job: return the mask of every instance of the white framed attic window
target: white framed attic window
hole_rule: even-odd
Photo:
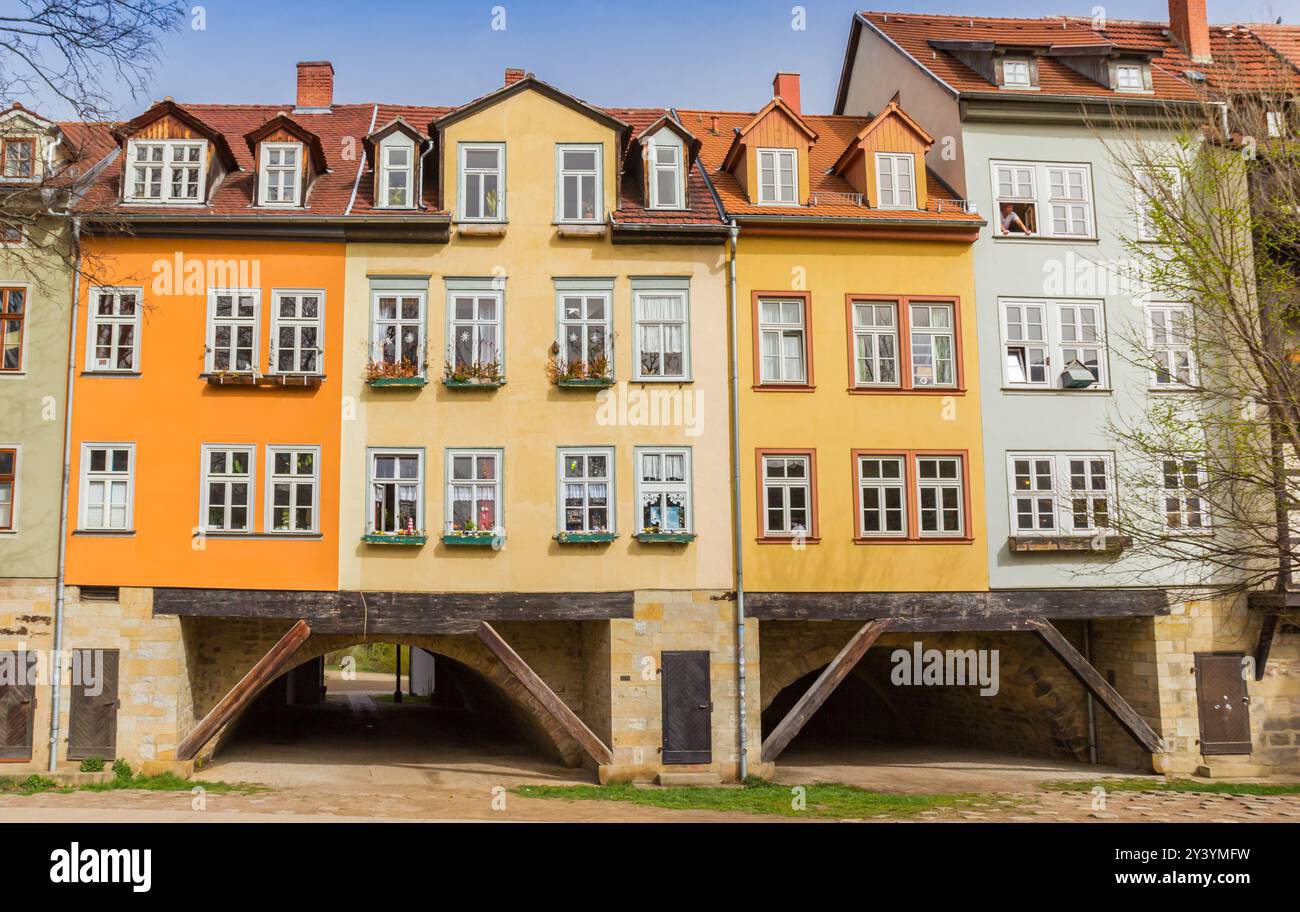
[[[86,347],[86,370],[96,372],[134,372],[139,370],[139,342],[142,305],[142,288],[99,287],[91,290],[88,318],[88,343]]]
[[[128,165],[125,184],[125,201],[169,204],[202,204],[207,172],[207,142],[203,140],[133,140],[128,143]]]
[[[680,145],[656,142],[649,149],[648,161],[650,168],[650,209],[685,209],[684,175],[683,170],[683,150]]]
[[[759,187],[758,200],[759,204],[780,205],[798,205],[797,149],[758,149],[758,179]]]
[[[1114,89],[1120,92],[1145,92],[1146,88],[1142,64],[1117,64],[1114,69],[1115,79]]]
[[[876,153],[877,182],[879,209],[903,209],[912,210],[916,208],[914,158],[912,154]]]
[[[412,208],[414,204],[414,171],[415,149],[413,144],[399,139],[381,142],[379,154],[380,161],[379,206],[383,208]]]
[[[1002,86],[1008,88],[1032,88],[1031,64],[1029,60],[1024,58],[1005,58],[1002,63]]]
[[[466,221],[498,222],[506,220],[505,183],[505,143],[464,143],[459,146],[460,175],[459,180],[460,219]]]
[[[561,222],[599,222],[603,219],[602,187],[603,161],[602,148],[599,144],[557,145],[557,156],[556,221]]]
[[[300,204],[302,154],[303,145],[299,143],[268,143],[261,143],[260,150],[258,199],[261,206],[296,206]]]

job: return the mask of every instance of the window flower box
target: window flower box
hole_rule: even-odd
[[[424,546],[428,540],[426,535],[413,533],[402,532],[400,533],[368,533],[362,537],[362,541],[367,544],[397,546]]]
[[[463,530],[458,530],[445,533],[441,538],[444,545],[455,547],[496,547],[498,541],[504,542],[504,534],[499,535],[495,532],[491,531]]]
[[[556,386],[563,388],[593,388],[600,389],[613,387],[616,382],[612,377],[598,377],[596,378],[570,378],[560,379],[556,382]]]
[[[477,388],[498,388],[504,386],[506,382],[504,377],[475,377],[460,379],[448,377],[442,381],[444,386],[450,389]]]
[[[212,385],[256,385],[258,381],[258,376],[251,372],[218,371],[204,375],[207,382]]]
[[[604,544],[612,542],[618,538],[617,533],[609,532],[559,532],[554,539],[560,544]]]
[[[637,541],[646,544],[688,544],[696,539],[696,534],[682,531],[671,532],[667,531],[646,530],[633,535]]]
[[[373,388],[417,388],[427,386],[428,380],[423,377],[377,377],[367,380],[368,385]]]

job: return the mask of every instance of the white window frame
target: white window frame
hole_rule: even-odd
[[[913,472],[916,507],[917,536],[921,538],[960,539],[965,537],[969,519],[966,515],[965,496],[965,458],[959,455],[922,453],[913,455]],[[922,478],[921,468],[923,462],[955,462],[957,467],[956,478]],[[955,529],[945,526],[943,516],[942,491],[955,488],[957,498],[958,524]],[[925,493],[929,490],[937,491],[934,510],[940,528],[928,531],[923,528],[923,520],[926,509],[924,505]]]
[[[649,200],[651,209],[660,210],[681,210],[686,208],[686,187],[684,163],[685,151],[681,144],[671,142],[653,141],[649,144],[647,162],[649,169]],[[666,201],[661,198],[659,180],[660,174],[667,174],[671,176],[675,197],[675,201]],[[672,162],[664,163],[659,160],[660,151],[671,152]]]
[[[458,145],[458,218],[462,221],[495,223],[507,221],[506,196],[506,144],[502,142],[463,142]],[[473,173],[481,176],[495,174],[497,178],[498,198],[497,214],[493,216],[484,215],[470,216],[466,205],[469,170],[467,166],[468,153],[472,151],[496,151],[497,157],[497,169],[473,169]]]
[[[901,373],[902,361],[900,346],[899,308],[901,303],[895,300],[853,299],[850,303],[852,327],[852,337],[853,383],[855,388],[865,388],[896,389],[901,387],[902,379]],[[887,339],[892,341],[892,356],[894,377],[892,381],[879,380],[881,360],[890,360],[882,355],[880,342]],[[874,380],[863,380],[861,363],[863,359],[862,346],[865,342],[870,351],[866,359],[870,362]],[[877,323],[878,312],[882,309],[890,313],[892,322],[887,326]],[[870,309],[873,322],[869,325],[860,322],[860,307]]]
[[[569,365],[569,333],[576,329],[580,332],[579,342],[583,358],[579,359],[586,365],[590,366],[592,359],[590,327],[602,326],[604,333],[603,355],[607,358],[610,378],[614,377],[614,367],[613,280],[590,281],[556,279],[556,337],[559,347],[559,362],[561,366]],[[603,301],[604,318],[592,318],[587,315],[589,302],[599,299]],[[567,316],[567,302],[570,298],[580,301],[580,314],[576,317]]]
[[[0,441],[0,450],[12,450],[14,454],[13,477],[12,487],[9,504],[10,510],[9,524],[0,528],[0,537],[17,534],[20,530],[19,523],[20,490],[22,486],[21,479],[23,456],[23,445],[18,442],[10,442]]]
[[[762,520],[763,538],[793,538],[797,536],[812,537],[815,517],[814,490],[812,482],[813,458],[812,454],[796,453],[764,453],[761,457],[761,481],[762,499],[758,506]],[[803,530],[795,530],[791,514],[793,510],[788,491],[794,488],[802,488],[805,493],[805,521]],[[796,461],[804,465],[803,479],[780,478],[768,475],[771,460],[783,460],[787,471],[789,462]],[[781,506],[784,529],[773,529],[769,522],[768,494],[772,488],[780,488],[783,492]]]
[[[857,493],[856,499],[857,507],[856,527],[858,537],[866,539],[892,539],[907,540],[909,533],[909,501],[907,456],[900,454],[860,452],[854,454],[854,470]],[[896,489],[899,499],[899,517],[901,521],[901,528],[897,530],[887,530],[886,514],[892,509],[885,505],[886,492]],[[876,512],[880,513],[881,529],[873,531],[866,528],[867,490],[873,490],[879,498]],[[887,463],[897,465],[899,472],[897,479],[887,478],[882,474],[875,478],[867,478],[864,473],[864,463],[869,461],[879,463],[883,466]]]
[[[445,452],[445,493],[444,532],[453,533],[455,493],[456,486],[476,488],[486,486],[477,477],[470,479],[454,479],[454,458],[459,457],[472,457],[475,475],[477,476],[477,459],[489,457],[495,460],[494,479],[491,485],[494,489],[495,519],[494,534],[505,536],[504,513],[504,450],[500,448],[448,448]],[[471,503],[477,503],[478,499],[476,489]],[[477,533],[487,531],[479,528],[475,519]]]
[[[555,172],[556,176],[555,219],[558,224],[597,224],[604,221],[604,166],[602,145],[589,143],[567,143],[556,145]],[[579,190],[577,202],[580,213],[573,218],[565,215],[565,188],[566,178],[577,177]],[[593,155],[595,166],[593,171],[565,168],[565,156],[566,152],[587,152]],[[594,197],[592,215],[584,218],[581,214],[582,194],[582,182],[589,177],[594,185]]]
[[[1166,458],[1156,467],[1158,475],[1157,509],[1167,533],[1177,535],[1198,535],[1211,533],[1213,525],[1211,515],[1203,493],[1189,497],[1186,482],[1188,475],[1186,468],[1188,461],[1194,464],[1198,492],[1203,492],[1208,484],[1208,474],[1204,460],[1199,453],[1176,459]],[[1167,470],[1170,465],[1174,467],[1179,486],[1172,488],[1167,486],[1168,475]],[[1187,521],[1193,514],[1200,516],[1201,526],[1189,525]],[[1199,500],[1199,508],[1194,511],[1190,509],[1188,502],[1191,498]],[[1179,525],[1169,524],[1170,513],[1178,513]],[[1169,500],[1177,500],[1176,510],[1169,510]]]
[[[1033,89],[1032,64],[1028,58],[1018,57],[1004,57],[1002,64],[1002,87],[1016,89]],[[1018,79],[1014,81],[1009,77],[1009,67],[1015,67],[1018,73],[1022,67],[1024,76],[1023,81]]]
[[[378,208],[405,209],[415,208],[415,172],[417,157],[416,144],[403,137],[391,137],[380,142],[377,152],[379,171],[379,197],[377,201]],[[403,203],[390,203],[391,176],[399,172],[406,176],[406,184]],[[389,154],[395,151],[404,151],[407,158],[407,166],[395,166],[390,163]]]
[[[418,316],[413,318],[418,328],[418,336],[416,354],[419,362],[416,376],[424,378],[427,374],[427,342],[428,292],[422,288],[401,289],[395,288],[372,288],[370,321],[371,327],[371,361],[383,363],[383,330],[390,325],[396,328],[394,355],[396,360],[390,363],[397,364],[401,362],[402,342],[400,328],[411,324],[412,318],[401,317],[403,299],[418,299]],[[394,318],[386,318],[380,316],[380,300],[391,297],[395,302]]]
[[[894,153],[876,152],[875,156],[878,209],[917,210],[917,194],[914,156],[909,153]],[[890,187],[887,196],[884,179],[887,174],[889,178]],[[900,186],[901,179],[906,179],[908,186],[904,188]]]
[[[326,298],[324,289],[276,288],[271,291],[271,321],[269,373],[275,375],[283,374],[290,375],[321,376],[324,372],[324,335]],[[314,370],[302,370],[297,368],[301,363],[301,353],[305,350],[301,345],[301,330],[305,328],[314,328],[316,332],[316,361]],[[314,319],[300,316],[286,317],[281,314],[280,304],[283,297],[296,298],[295,313],[300,315],[303,298],[314,297],[318,298],[317,315]],[[279,368],[280,345],[280,332],[281,328],[292,328],[294,332],[294,369],[283,371]]]
[[[425,452],[424,448],[400,447],[368,447],[366,453],[367,464],[365,505],[366,513],[365,524],[366,534],[383,534],[394,535],[401,531],[397,526],[392,530],[380,530],[375,527],[375,487],[379,484],[401,487],[404,480],[400,478],[400,472],[391,479],[379,479],[376,472],[376,460],[381,457],[416,458],[417,474],[415,479],[416,527],[414,532],[417,536],[426,534],[426,516],[425,493],[426,467]]]
[[[320,507],[321,447],[314,445],[277,445],[266,446],[266,475],[263,526],[265,533],[278,536],[311,535],[318,534],[320,526]],[[275,489],[276,485],[289,485],[290,502],[289,507],[290,529],[277,529],[275,525]],[[308,528],[296,528],[296,511],[301,508],[297,502],[298,486],[308,485],[312,488],[311,522]],[[305,453],[311,453],[313,473],[309,476],[296,473],[298,455]],[[278,455],[289,455],[292,472],[288,474],[276,473],[275,462]]]
[[[1108,350],[1104,301],[1098,300],[999,298],[1000,331],[1002,340],[1002,366],[1004,387],[1011,389],[1051,389],[1069,393],[1075,391],[1062,386],[1061,375],[1069,361],[1064,354],[1067,349],[1098,348],[1097,379],[1093,385],[1081,389],[1092,390],[1109,389]],[[1095,313],[1096,342],[1064,339],[1065,327],[1064,312],[1071,309],[1075,311],[1079,329],[1086,325],[1082,317],[1083,312]],[[1028,336],[1030,327],[1036,325],[1027,318],[1031,310],[1038,309],[1042,316],[1042,339],[1013,339],[1012,309],[1019,308],[1021,319],[1015,323],[1022,335]],[[1013,378],[1011,367],[1012,349],[1024,349],[1024,380]],[[1040,381],[1030,379],[1035,365],[1030,352],[1041,351],[1044,379]]]
[[[908,309],[908,369],[912,389],[956,389],[959,384],[959,358],[957,346],[957,306],[955,302],[912,299],[905,302]],[[918,380],[917,367],[917,336],[928,336],[932,377],[927,383]],[[917,326],[915,318],[916,308],[947,311],[947,326]],[[940,383],[938,379],[940,362],[947,360],[952,380]],[[948,359],[940,359],[938,355],[938,339],[948,339]]]
[[[660,533],[675,534],[693,534],[695,530],[693,518],[693,455],[691,447],[648,447],[634,447],[635,514],[637,531],[642,531],[649,528],[644,521],[646,498],[653,495],[659,498],[661,516],[668,497],[678,494],[683,500],[683,528],[667,528],[661,523],[659,527]],[[658,457],[662,476],[669,456],[683,458],[684,476],[683,481],[645,480],[645,459]]]
[[[1115,90],[1119,92],[1132,93],[1141,93],[1147,91],[1145,82],[1144,69],[1141,64],[1131,63],[1117,63],[1115,67]],[[1136,85],[1131,84],[1125,85],[1125,73],[1136,74]]]
[[[232,373],[250,373],[256,375],[261,373],[260,362],[261,289],[221,288],[209,288],[208,301],[205,364],[206,373],[216,373],[216,332],[218,324],[229,325],[232,329],[230,350],[233,355],[237,347],[237,328],[241,326],[252,326],[252,346],[250,366],[249,370],[239,370],[236,359],[232,357],[230,365],[222,370]],[[218,297],[230,296],[232,300],[232,315],[228,317],[217,317]],[[253,315],[249,317],[238,316],[239,300],[243,296],[252,296]]]
[[[1177,390],[1190,388],[1198,383],[1198,368],[1194,348],[1191,342],[1194,337],[1194,310],[1191,304],[1180,302],[1148,302],[1144,305],[1147,339],[1150,355],[1164,365],[1170,379],[1162,382],[1160,378],[1161,370],[1156,368],[1149,373],[1149,387],[1154,390]],[[1173,317],[1177,312],[1183,315],[1187,332],[1191,337],[1186,344],[1156,343],[1156,313],[1164,314],[1166,333],[1172,338]],[[1187,380],[1179,379],[1173,360],[1174,356],[1185,351],[1187,359]]]
[[[256,496],[256,444],[204,444],[201,448],[201,479],[199,527],[205,534],[228,535],[248,535],[253,533]],[[215,527],[209,526],[209,512],[212,507],[210,500],[210,484],[215,483],[224,484],[226,501],[221,507],[227,522],[234,506],[231,502],[232,486],[241,482],[247,485],[245,508],[247,513],[244,528]],[[214,474],[211,469],[211,456],[219,453],[225,453],[228,461],[234,453],[244,453],[248,470],[245,476],[228,471]]]
[[[129,203],[137,203],[171,205],[203,205],[206,200],[207,156],[208,140],[151,139],[129,140],[123,178],[124,200]],[[197,166],[196,196],[192,197],[172,194],[172,172],[178,166],[188,169]],[[136,195],[137,170],[144,167],[158,169],[161,183],[159,196]],[[200,150],[196,162],[174,162],[174,149],[196,147]],[[137,150],[143,148],[162,148],[161,160],[137,161]]]
[[[756,173],[758,203],[762,205],[783,206],[799,206],[799,181],[798,150],[790,148],[761,148],[756,150]],[[763,170],[771,170],[773,174],[773,196],[769,197],[764,194]],[[781,180],[782,162],[788,159],[791,178],[790,188],[783,187]],[[789,189],[789,199],[783,198],[785,189]],[[765,160],[770,160],[770,167],[765,166]]]
[[[86,531],[115,532],[134,532],[133,509],[136,462],[136,445],[132,442],[82,442],[81,451],[78,515],[78,529]],[[92,484],[101,483],[110,485],[116,482],[125,482],[126,494],[123,526],[116,526],[107,521],[111,515],[109,508],[111,501],[107,496],[103,502],[104,516],[100,524],[92,526],[89,521],[89,497]],[[125,450],[128,454],[128,469],[124,472],[111,470],[111,453],[116,450]],[[98,472],[91,470],[91,452],[100,449],[110,452],[106,459],[106,469]]]
[[[1009,498],[1009,518],[1011,534],[1017,537],[1042,536],[1091,536],[1106,532],[1111,526],[1097,524],[1096,500],[1106,500],[1105,517],[1115,517],[1117,504],[1116,475],[1113,454],[1105,451],[1071,451],[1067,452],[1015,451],[1007,453],[1006,467]],[[1086,507],[1086,523],[1076,524],[1074,476],[1074,463],[1084,461],[1085,497],[1089,502]],[[1021,528],[1019,524],[1019,506],[1022,501],[1030,503],[1033,528]],[[1017,462],[1027,462],[1029,487],[1022,489],[1018,487]],[[1095,462],[1102,462],[1101,478],[1106,483],[1103,489],[1091,487]],[[1048,503],[1048,511],[1052,524],[1049,528],[1042,525],[1044,500]],[[1044,462],[1047,466],[1048,488],[1041,487],[1042,474],[1039,470]]]
[[[1286,119],[1285,112],[1280,110],[1267,110],[1265,113],[1265,121],[1266,133],[1269,138],[1279,138],[1283,136],[1286,130]]]
[[[557,507],[556,524],[557,534],[617,534],[617,513],[615,448],[611,446],[591,447],[557,447],[557,482],[556,499]],[[570,484],[582,486],[583,492],[583,505],[579,508],[583,513],[583,529],[566,529],[567,497],[567,488]],[[590,486],[601,484],[606,486],[605,508],[607,519],[606,527],[602,529],[590,527],[590,515],[592,510],[601,508],[592,506]],[[587,457],[602,456],[606,459],[606,473],[603,477],[586,475]],[[569,457],[581,457],[584,461],[584,475],[578,478],[569,478],[566,474],[566,462]]]
[[[274,208],[298,207],[301,203],[303,184],[304,144],[295,142],[265,142],[260,145],[258,196],[258,206]],[[292,174],[291,199],[270,200],[270,193],[272,186],[271,178],[273,174]],[[284,165],[284,152],[293,152],[295,162],[292,166]],[[273,152],[280,152],[280,163],[272,165],[270,160]],[[276,190],[283,190],[283,186],[277,186]]]
[[[97,373],[136,373],[140,371],[141,355],[141,337],[143,302],[143,289],[139,287],[115,286],[101,286],[91,288],[89,297],[87,334],[85,350],[85,371]],[[118,367],[117,363],[121,348],[121,330],[131,326],[133,339],[131,364],[127,367]],[[98,356],[98,332],[101,327],[109,327],[110,336],[108,364],[100,364]],[[121,298],[125,295],[135,295],[134,315],[126,316],[120,315]],[[98,304],[102,295],[112,296],[114,314],[99,314]]]
[[[693,376],[691,349],[691,300],[689,279],[633,279],[633,286],[633,381],[677,383],[692,381]],[[643,302],[651,298],[677,298],[681,302],[682,320],[645,317]],[[654,328],[658,329],[658,372],[646,372],[642,361],[643,355],[647,353],[643,331]],[[667,374],[668,337],[674,328],[681,333],[681,374]]]
[[[758,337],[759,379],[760,385],[808,385],[809,351],[808,324],[806,308],[809,299],[798,297],[789,298],[774,296],[758,298]],[[781,317],[785,316],[785,305],[794,304],[798,306],[800,319],[797,323],[790,323],[782,319],[780,323],[764,322],[763,317],[763,307],[765,303],[777,303],[781,305]],[[800,339],[800,376],[786,376],[784,346],[784,339],[796,336]],[[777,344],[778,375],[774,376],[767,375],[765,361],[770,356],[764,354],[764,338],[776,338]]]
[[[990,167],[993,207],[997,221],[996,237],[1024,239],[1063,238],[1075,240],[1095,240],[1097,228],[1091,165],[1087,163],[1043,162],[1007,160],[990,160]],[[1003,233],[1001,225],[1001,206],[1004,201],[1019,205],[1033,205],[1035,210],[1035,225],[1033,234]],[[1051,211],[1054,205],[1083,206],[1086,233],[1055,233]],[[1051,172],[1081,173],[1082,199],[1052,197]],[[1012,195],[1003,195],[1000,188],[999,169],[1010,169]],[[1024,188],[1020,178],[1027,169],[1030,175],[1029,195],[1019,192]],[[1064,184],[1068,189],[1069,181],[1065,175]]]
[[[477,355],[483,355],[481,334],[482,326],[494,326],[496,336],[495,357],[501,377],[505,375],[506,326],[505,319],[505,293],[499,279],[445,279],[446,289],[446,360],[455,365],[457,338],[459,332],[466,329],[471,332]],[[458,318],[456,314],[456,298],[472,298],[474,302],[474,317],[466,319]],[[478,318],[479,301],[489,298],[495,302],[495,318],[488,320]],[[481,357],[476,357],[476,362],[491,363]]]

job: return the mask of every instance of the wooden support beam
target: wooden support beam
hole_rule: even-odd
[[[585,753],[598,765],[610,765],[613,761],[613,753],[553,691],[512,648],[488,622],[482,621],[476,631],[478,637],[511,673],[582,748]]]
[[[1278,624],[1278,615],[1276,610],[1270,610],[1263,616],[1254,657],[1254,676],[1256,681],[1262,681],[1267,663]]]
[[[762,744],[761,759],[764,763],[774,761],[829,697],[891,623],[888,619],[870,620],[860,628]]]
[[[265,687],[286,670],[292,658],[311,633],[311,629],[305,620],[298,620],[292,627],[217,704],[176,747],[177,760],[190,760],[229,722],[239,714]]]
[[[1141,745],[1154,754],[1163,752],[1164,748],[1159,737],[1151,727],[1060,632],[1048,619],[1040,617],[1032,620],[1031,626],[1051,651],[1059,657],[1068,669],[1107,709],[1116,719]]]

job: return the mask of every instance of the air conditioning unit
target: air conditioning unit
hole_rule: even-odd
[[[1063,386],[1068,389],[1086,388],[1095,384],[1098,380],[1093,374],[1083,363],[1075,358],[1066,364],[1061,376]]]

